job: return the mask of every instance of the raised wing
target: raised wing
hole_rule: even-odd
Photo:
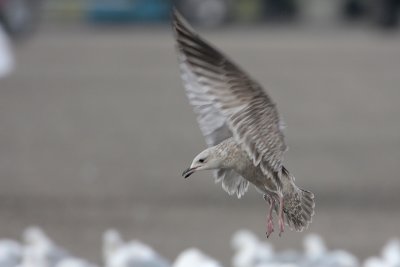
[[[179,54],[179,59],[182,78],[188,99],[191,104],[196,115],[199,126],[204,136],[208,146],[214,146],[226,139],[232,137],[232,134],[229,128],[226,124],[226,119],[215,106],[212,98],[204,91],[204,87],[198,82],[197,77],[191,70],[190,66],[186,62],[186,58],[184,54]],[[235,194],[235,192],[239,199],[248,189],[249,182],[233,170],[229,170],[219,169],[214,172],[214,175],[216,183],[221,182],[224,190],[231,195]]]
[[[287,148],[284,141],[280,119],[275,105],[259,84],[254,81],[244,72],[221,53],[206,42],[191,29],[175,9],[173,21],[173,26],[176,36],[179,58],[184,79],[190,76],[192,80],[190,85],[186,80],[185,83],[190,101],[199,117],[198,121],[206,138],[213,132],[213,138],[217,140],[215,131],[219,132],[227,126],[235,139],[249,155],[255,166],[260,166],[264,174],[269,175],[273,172],[281,173],[283,155]],[[200,120],[208,116],[213,118]],[[207,108],[198,109],[199,105]],[[191,83],[195,81],[195,85]]]
[[[204,87],[199,83],[196,75],[192,72],[190,67],[186,61],[186,56],[183,54],[179,54],[179,62],[181,71],[181,75],[188,99],[196,115],[199,126],[204,136],[208,146],[214,146],[226,139],[232,137],[232,134],[229,128],[226,124],[226,119],[216,107],[211,96],[207,94]]]

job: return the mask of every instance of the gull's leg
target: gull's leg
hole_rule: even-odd
[[[284,211],[283,213],[284,207],[284,201],[283,196],[280,196],[279,201],[280,199],[279,208],[279,225],[280,229],[279,236],[281,236],[281,235],[284,231],[285,227],[284,218]]]
[[[269,210],[267,220],[267,230],[266,234],[268,239],[270,235],[271,235],[274,230],[274,226],[273,221],[272,214],[274,206],[274,202],[273,198],[265,194],[264,193],[264,198],[269,204]]]

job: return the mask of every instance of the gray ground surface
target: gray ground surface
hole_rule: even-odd
[[[178,74],[172,39],[168,29],[140,28],[122,30],[106,29],[61,30],[56,28],[43,30],[31,40],[17,49],[18,69],[12,76],[0,81],[0,236],[18,238],[25,227],[34,224],[41,226],[59,243],[78,255],[100,262],[101,233],[109,227],[116,227],[128,238],[139,238],[153,246],[162,254],[173,260],[184,247],[196,246],[228,264],[232,253],[228,243],[233,232],[241,228],[253,229],[262,239],[264,235],[266,204],[253,188],[241,201],[226,195],[219,186],[214,185],[210,173],[197,174],[185,181],[180,176],[181,172],[204,146],[195,118],[185,98]],[[309,231],[321,234],[332,248],[346,248],[361,257],[376,253],[388,238],[400,235],[400,183],[398,171],[400,158],[400,36],[352,30],[330,32],[261,29],[208,32],[204,34],[229,54],[263,84],[275,100],[287,124],[287,139],[290,149],[286,156],[287,166],[296,175],[298,184],[315,192],[317,199],[317,213]],[[278,249],[299,248],[304,235],[288,231],[281,239],[274,235],[271,239]]]

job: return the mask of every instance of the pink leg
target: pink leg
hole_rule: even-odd
[[[281,235],[284,231],[285,227],[284,218],[284,214],[283,210],[284,206],[284,201],[283,196],[280,196],[279,219],[279,225],[280,229],[279,236],[281,236]]]
[[[271,235],[274,230],[274,226],[273,221],[272,214],[274,206],[274,200],[270,196],[264,195],[264,199],[269,203],[269,210],[267,220],[267,230],[266,234],[268,239],[270,235]]]

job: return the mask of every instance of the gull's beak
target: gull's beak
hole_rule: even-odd
[[[182,176],[185,178],[187,178],[195,172],[196,168],[196,167],[194,168],[189,168],[184,171],[183,170]]]

